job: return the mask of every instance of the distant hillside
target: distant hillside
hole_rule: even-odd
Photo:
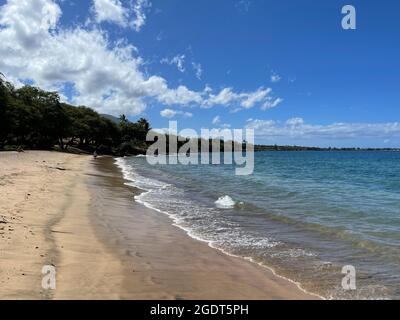
[[[120,118],[110,115],[106,114],[101,114],[101,116],[111,121],[116,124],[120,124],[121,121]]]

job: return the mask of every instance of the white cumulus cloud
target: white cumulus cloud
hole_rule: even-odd
[[[94,9],[96,21],[99,23],[104,22],[112,22],[120,25],[124,27],[128,25],[129,14],[127,9],[123,6],[120,0],[93,0],[94,4]]]
[[[161,116],[167,118],[173,118],[177,116],[178,115],[182,116],[186,118],[190,118],[193,117],[193,114],[189,112],[185,112],[177,110],[169,109],[165,109],[160,112],[160,114]]]
[[[203,107],[211,107],[217,105],[228,106],[234,104],[235,106],[235,111],[240,111],[240,110],[253,108],[256,104],[265,103],[271,100],[270,94],[272,93],[272,88],[264,88],[262,87],[257,90],[253,92],[246,92],[238,93],[234,92],[232,88],[224,88],[217,94],[213,94],[211,93],[208,100],[204,102]]]
[[[246,109],[252,108],[256,103],[260,102],[265,101],[268,96],[272,91],[272,89],[271,88],[263,89],[265,88],[261,88],[254,92],[250,93],[242,94],[243,100],[241,104],[242,107]]]
[[[0,44],[0,69],[11,79],[31,80],[36,85],[53,90],[62,90],[66,84],[72,86],[74,94],[72,98],[72,103],[89,105],[101,112],[106,112],[114,114],[124,113],[135,115],[145,110],[146,104],[146,99],[152,98],[167,104],[179,104],[202,103],[201,95],[183,86],[173,89],[169,88],[166,79],[156,76],[147,76],[141,71],[142,59],[136,55],[136,48],[121,41],[116,43],[110,43],[105,32],[97,29],[87,30],[81,27],[70,29],[57,28],[57,23],[61,15],[61,8],[52,0],[10,0],[0,8]]]
[[[274,99],[270,97],[264,102],[264,103],[261,108],[262,110],[266,110],[277,107],[277,106],[283,102],[283,100],[282,98],[278,98]]]
[[[400,137],[400,123],[396,122],[380,123],[336,123],[325,125],[308,124],[301,118],[298,117],[289,119],[283,124],[270,120],[248,119],[246,127],[255,130],[255,136],[264,139],[290,138],[299,139],[313,139],[317,138],[328,139],[377,138],[387,139],[395,137]]]
[[[95,19],[97,23],[107,22],[119,24],[122,27],[129,27],[133,28],[137,32],[141,31],[147,20],[146,11],[151,6],[151,2],[148,0],[136,0],[135,2],[131,2],[132,7],[124,6],[121,0],[93,0],[93,10],[95,14]]]
[[[147,17],[146,16],[146,11],[150,6],[151,8],[151,2],[147,0],[136,0],[136,1],[133,8],[135,15],[135,17],[133,21],[133,25],[134,29],[138,32],[142,29],[146,22]]]
[[[183,106],[195,105],[203,107],[210,107],[218,105],[229,107],[251,108],[257,104],[261,105],[270,99],[271,89],[260,88],[254,92],[237,93],[231,88],[223,88],[217,94],[208,86],[202,91],[194,91],[183,85],[173,88],[169,85],[167,80],[160,76],[149,75],[143,71],[143,58],[139,56],[138,50],[124,39],[112,42],[108,33],[94,26],[61,27],[58,23],[63,12],[55,0],[8,0],[0,9],[0,70],[10,80],[17,84],[28,81],[47,90],[58,90],[63,97],[68,93],[70,102],[91,107],[102,113],[136,115],[144,111],[149,101],[154,100],[166,106],[176,105]],[[184,67],[182,60],[176,59],[178,68]],[[119,4],[118,0],[113,4]]]

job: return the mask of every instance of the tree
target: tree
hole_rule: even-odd
[[[60,102],[58,93],[54,92],[47,92],[38,88],[29,86],[25,86],[20,89],[16,90],[15,95],[18,100],[18,105],[15,109],[22,109],[16,120],[24,119],[24,123],[18,125],[19,129],[17,133],[23,142],[34,148],[52,148],[57,142],[63,150],[64,146],[63,140],[69,129],[70,122],[65,110]]]
[[[122,114],[122,116],[121,114],[119,118],[121,122],[126,122],[124,123],[128,122],[128,120],[126,116],[124,115],[126,114]]]
[[[0,148],[4,148],[3,147],[6,141],[10,128],[10,122],[8,114],[10,89],[10,84],[8,84],[4,79],[3,81],[3,76],[4,75],[0,74]]]
[[[109,149],[119,143],[120,137],[120,133],[117,125],[110,120],[100,115],[92,109],[82,106],[79,107],[67,106],[69,116],[72,122],[68,145],[73,144],[77,138],[79,141],[79,146],[83,148],[88,148],[91,144],[95,149],[101,145],[106,145]]]
[[[149,131],[151,130],[149,122],[146,119],[142,118],[137,122],[137,131],[138,139],[141,141],[146,141],[146,138]]]
[[[106,153],[113,153],[120,154],[121,150],[125,148],[126,153],[133,154],[145,151],[147,147],[145,139],[150,127],[149,122],[143,118],[135,123],[130,122],[125,115],[121,115],[120,121],[113,121],[113,117],[103,116],[92,109],[84,106],[77,107],[61,102],[58,92],[48,92],[36,87],[28,86],[16,89],[4,79],[0,72],[0,150],[7,146],[21,146],[34,149],[52,149],[55,145],[59,145],[60,149],[65,150],[72,145],[88,151],[95,149],[102,150]]]

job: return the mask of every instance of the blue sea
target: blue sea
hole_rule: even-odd
[[[296,282],[303,289],[327,298],[342,299],[400,299],[400,152],[366,151],[352,151],[305,152],[260,152],[255,154],[255,169],[253,175],[236,177],[233,165],[149,165],[144,157],[131,157],[116,160],[130,184],[145,191],[135,199],[143,204],[171,217],[171,222],[183,229],[192,237],[206,242],[211,246],[227,253],[249,259],[274,270],[276,274]],[[356,290],[345,290],[342,285],[343,266],[354,266],[356,273]]]

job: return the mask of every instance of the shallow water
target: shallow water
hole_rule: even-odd
[[[306,290],[320,294],[327,298],[400,299],[400,152],[333,152],[256,152],[254,174],[249,176],[235,176],[233,165],[203,165],[195,166],[173,165],[150,166],[144,157],[134,157],[117,160],[118,164],[123,168],[125,177],[134,185],[146,191],[136,199],[148,206],[170,215],[178,226],[186,230],[191,236],[208,242],[213,246],[232,254],[250,258],[256,262],[272,267],[280,274],[300,283]],[[357,272],[357,290],[346,291],[342,287],[342,266],[353,265]]]

